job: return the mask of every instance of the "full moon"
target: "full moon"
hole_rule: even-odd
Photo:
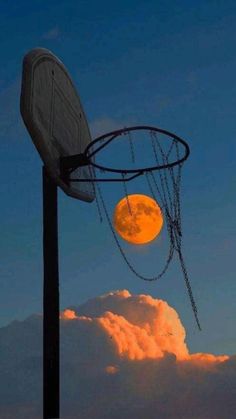
[[[121,199],[115,207],[113,218],[113,224],[118,234],[126,241],[133,244],[145,244],[155,239],[161,231],[163,224],[163,218],[161,210],[159,206],[155,200],[148,196],[140,194],[133,194]]]

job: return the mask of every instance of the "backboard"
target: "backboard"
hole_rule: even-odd
[[[57,184],[67,195],[84,201],[91,202],[94,198],[94,191],[92,183],[86,182],[80,183],[64,182],[60,175],[60,158],[77,154],[82,153],[91,140],[91,137],[87,121],[78,95],[69,74],[60,60],[47,49],[37,48],[32,50],[24,57],[23,66],[20,109],[23,119],[33,141],[48,171]],[[90,178],[89,167],[84,166],[77,169],[73,172],[73,177],[80,178]]]

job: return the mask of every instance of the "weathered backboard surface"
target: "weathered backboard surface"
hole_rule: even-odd
[[[90,202],[94,199],[94,192],[92,183],[87,182],[79,183],[75,183],[69,182],[67,185],[60,176],[60,157],[63,157],[82,153],[91,140],[91,136],[89,130],[86,118],[77,93],[70,77],[66,69],[60,60],[48,50],[40,48],[31,50],[24,58],[23,65],[21,96],[21,112],[24,122],[39,153],[48,171],[57,184],[68,195],[78,199]],[[88,167],[82,167],[73,172],[73,178],[90,178],[90,173]]]

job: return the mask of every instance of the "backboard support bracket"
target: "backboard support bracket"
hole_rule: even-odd
[[[74,179],[69,176],[79,167],[91,165],[91,159],[83,153],[74,155],[60,158],[60,175],[64,182],[68,184],[71,182],[73,183],[80,182],[88,182],[86,183],[93,182],[121,182],[121,178],[99,178],[95,177],[85,178],[80,178]],[[122,178],[122,182],[127,182],[139,176],[144,174],[144,171],[138,171],[130,176]]]

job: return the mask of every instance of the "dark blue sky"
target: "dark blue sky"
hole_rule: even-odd
[[[106,226],[99,223],[95,205],[72,200],[59,192],[60,234],[61,306],[76,305],[90,297],[112,290],[126,288],[135,293],[145,293],[164,299],[177,310],[187,330],[188,341],[191,351],[235,353],[235,255],[236,235],[235,158],[236,60],[235,55],[236,33],[236,6],[234,1],[122,1],[115,3],[103,1],[96,2],[74,1],[12,1],[0,5],[0,40],[2,63],[0,70],[0,101],[1,241],[0,288],[1,325],[42,310],[42,213],[41,161],[21,120],[19,106],[22,58],[30,49],[40,46],[50,49],[65,63],[78,89],[93,133],[97,134],[110,128],[134,123],[156,125],[174,132],[189,141],[191,155],[183,170],[183,188],[182,192],[184,243],[184,251],[203,329],[201,333],[197,332],[178,262],[174,263],[165,277],[157,283],[149,284],[137,279],[126,268]],[[155,250],[127,248],[128,255],[148,274],[157,272]],[[113,199],[110,204],[112,212]]]

